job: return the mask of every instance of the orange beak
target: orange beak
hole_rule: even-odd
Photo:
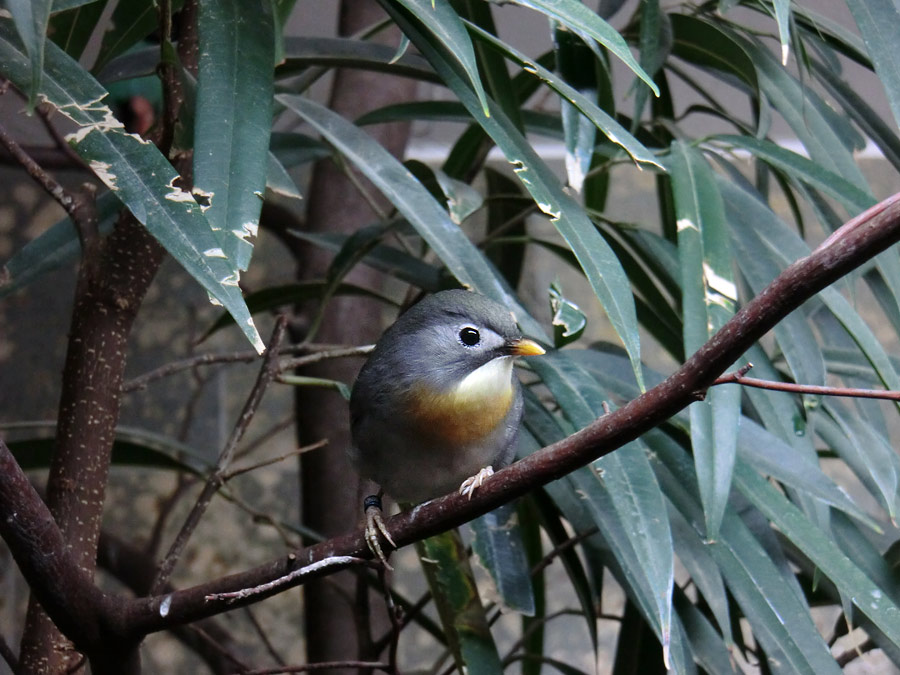
[[[534,341],[527,338],[519,338],[508,343],[509,353],[514,356],[528,356],[541,355],[546,353],[544,348]]]

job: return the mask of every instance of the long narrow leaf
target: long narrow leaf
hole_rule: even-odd
[[[194,134],[194,179],[196,188],[208,196],[209,202],[205,214],[220,241],[226,257],[240,270],[246,270],[252,254],[252,237],[256,236],[265,183],[272,115],[274,41],[271,0],[259,0],[254,8],[237,0],[211,0],[201,3],[198,22],[200,49]]]
[[[487,96],[482,85],[473,45],[458,14],[454,10],[448,0],[396,0],[405,7],[435,39],[439,41],[465,73],[469,83],[477,96],[485,115],[489,114]]]
[[[44,47],[51,6],[51,0],[7,0],[6,4],[12,17],[15,26],[27,52],[30,64],[30,86],[21,88],[27,94],[29,108],[33,108],[37,101],[38,94],[40,90],[44,59]]]
[[[732,256],[722,200],[711,169],[700,153],[681,142],[673,143],[669,171],[673,186],[677,222],[684,322],[684,339],[685,355],[690,356],[716,332],[733,314],[737,300],[737,291],[732,272]],[[714,539],[726,507],[731,487],[731,477],[736,451],[736,429],[740,408],[740,391],[738,387],[726,386],[713,388],[704,400],[691,404],[691,435],[699,483],[706,516],[707,536]]]

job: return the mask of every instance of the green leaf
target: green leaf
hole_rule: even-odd
[[[460,672],[489,675],[502,672],[500,658],[494,643],[475,581],[474,574],[459,532],[454,529],[416,543],[416,548],[443,627],[450,651]]]
[[[314,65],[336,67],[342,66],[388,73],[433,82],[438,81],[433,70],[425,59],[415,54],[404,54],[397,60],[393,47],[353,38],[303,36],[303,37],[285,37],[285,61],[280,62],[275,72],[275,76],[279,81],[294,77],[304,72]]]
[[[718,24],[696,17],[677,13],[667,14],[671,24],[674,35],[672,54],[716,74],[723,73],[736,78],[754,93],[758,88],[758,80],[754,63],[743,47],[730,32],[722,30]]]
[[[506,504],[491,512],[472,521],[471,526],[475,536],[471,546],[493,581],[502,607],[527,616],[535,616],[535,599],[533,595],[530,568],[525,553],[521,530],[516,509],[513,504]]]
[[[708,673],[724,674],[729,673],[736,673],[734,660],[728,647],[729,643],[724,641],[703,613],[696,608],[691,602],[686,599],[683,593],[676,594],[675,608],[678,616],[684,624],[684,630],[690,641],[691,649],[697,663]]]
[[[6,0],[6,4],[26,51],[30,65],[30,81],[29,86],[18,86],[21,90],[27,94],[29,111],[33,109],[36,104],[41,85],[44,57],[44,47],[52,0]]]
[[[855,161],[846,142],[858,133],[846,122],[839,122],[832,109],[811,89],[804,87],[783,68],[773,57],[767,47],[755,41],[740,38],[745,50],[755,65],[760,87],[775,109],[780,113],[803,144],[812,160],[824,168],[837,174],[864,192],[870,192],[866,181]]]
[[[564,98],[560,101],[566,153],[565,165],[569,187],[580,193],[591,164],[596,138],[597,127]],[[553,34],[557,55],[557,70],[562,80],[574,88],[589,100],[596,101],[598,96],[598,87],[593,55],[586,44],[562,25],[553,22]]]
[[[714,334],[734,313],[737,296],[732,270],[732,254],[722,200],[712,170],[699,152],[679,141],[672,145],[669,173],[672,182],[677,220],[678,250],[680,257],[685,356],[690,356]],[[736,437],[734,433],[740,414],[740,388],[732,385],[710,388],[705,399],[690,405],[691,435],[698,478],[706,516],[707,536],[714,540],[726,507],[731,488],[731,477],[736,451]]]
[[[552,316],[551,320],[554,330],[554,346],[558,349],[580,338],[587,324],[587,320],[583,311],[574,303],[564,297],[557,280],[549,286],[550,307]]]
[[[787,66],[789,56],[790,40],[790,0],[773,0],[780,44],[781,44],[781,62],[783,66]]]
[[[848,5],[860,31],[870,57],[874,63],[876,73],[884,89],[896,122],[900,125],[900,65],[895,57],[897,46],[900,42],[900,13],[895,3],[890,0],[848,0]]]
[[[893,521],[898,512],[898,484],[900,484],[900,460],[886,438],[876,431],[871,424],[861,420],[838,402],[825,401],[824,408],[831,420],[817,418],[818,432],[856,474],[869,489],[872,494],[879,496],[882,504]]]
[[[752,466],[756,471],[770,476],[784,485],[814,497],[820,501],[844,512],[876,531],[880,530],[878,524],[859,507],[853,501],[844,490],[837,486],[822,470],[818,464],[811,464],[801,457],[795,448],[747,418],[741,418],[738,456]]]
[[[483,206],[484,199],[480,192],[467,183],[457,180],[440,170],[434,170],[434,175],[440,188],[447,200],[447,206],[450,217],[453,222],[460,225]]]
[[[252,253],[252,238],[256,236],[264,191],[272,115],[274,45],[271,0],[258,0],[255,7],[239,0],[209,0],[201,3],[198,21],[199,41],[198,85],[194,132],[194,189],[207,195],[209,200],[205,215],[220,241],[226,258],[240,270],[247,270]]]
[[[754,199],[753,195],[724,179],[719,179],[718,184],[725,203],[728,218],[732,225],[732,240],[738,264],[753,293],[760,293],[781,271],[780,266],[770,258],[767,248],[754,236],[744,236],[746,229],[755,226],[754,207],[763,207],[760,201],[747,206],[746,201]],[[825,385],[825,366],[823,357],[813,330],[802,313],[793,312],[782,320],[773,331],[795,381],[802,384]]]
[[[691,580],[696,586],[715,618],[720,630],[725,637],[725,644],[731,645],[733,640],[728,599],[722,576],[708,550],[708,544],[679,511],[670,505],[668,513],[674,546],[678,559],[689,573]],[[657,442],[674,443],[664,433],[655,433],[653,439],[648,439],[648,445],[652,448]]]
[[[174,186],[179,175],[153,144],[127,133],[103,101],[106,91],[74,61],[51,42],[46,45],[45,69],[40,94],[80,128],[67,137],[74,150],[86,161],[97,176],[168,251],[208,292],[230,312],[254,347],[261,352],[265,347],[244,303],[233,267],[222,255],[220,246],[193,196]],[[0,68],[17,86],[21,85],[26,57],[5,23],[0,23]]]
[[[520,96],[503,57],[495,51],[490,49],[482,42],[475,42],[473,45],[486,92],[520,131],[523,127],[521,118],[523,100]],[[493,16],[491,3],[487,3],[480,0],[465,0],[454,5],[462,18],[478,26],[488,33],[496,35],[497,31]]]
[[[291,13],[297,0],[271,0],[273,14],[275,47],[274,48],[274,64],[278,64],[282,63],[285,57],[285,29]]]
[[[270,151],[267,154],[266,187],[267,192],[292,200],[301,200],[302,196],[296,184],[291,177],[285,167],[274,153]]]
[[[774,214],[765,204],[745,193],[746,197],[740,200],[740,207],[754,227],[733,228],[732,232],[739,237],[757,237],[764,243],[771,259],[779,264],[782,269],[799,259],[809,255],[810,249],[803,240]],[[874,334],[853,308],[849,301],[834,289],[829,287],[820,292],[816,297],[824,303],[869,360],[883,385],[889,389],[900,389],[900,378],[885,350]],[[729,197],[739,198],[741,190],[735,187]]]
[[[814,73],[825,86],[830,94],[862,130],[865,135],[875,143],[889,162],[894,166],[895,170],[900,170],[900,141],[894,128],[885,121],[863,97],[853,89],[851,85],[831,69],[822,65],[818,60],[813,60],[812,65]]]
[[[399,249],[382,244],[375,247],[363,258],[362,262],[380,271],[426,291],[434,292],[448,287],[449,278],[444,274],[442,269],[425,262],[419,258]],[[290,230],[289,234],[320,247],[335,252],[341,250],[349,236],[336,233],[313,233]]]
[[[362,130],[323,106],[302,97],[290,95],[278,95],[277,99],[308,122],[332,144],[382,191],[415,228],[460,282],[514,309],[519,322],[527,321],[527,314],[489,266],[483,256],[450,219],[447,213],[404,166]]]
[[[314,387],[334,390],[340,394],[345,401],[349,402],[351,394],[351,388],[346,383],[332,379],[308,376],[288,375],[283,375],[279,376],[279,381],[284,384],[300,387]]]
[[[488,99],[481,82],[478,66],[473,45],[459,16],[448,0],[395,0],[407,9],[411,15],[417,19],[421,28],[429,32],[443,48],[448,57],[453,59],[462,69],[477,96],[484,114],[489,115]]]
[[[598,15],[578,0],[511,0],[512,4],[516,4],[533,9],[564,25],[577,35],[595,42],[605,47],[616,56],[629,68],[648,85],[655,95],[659,96],[659,89],[651,78],[634,58],[628,45],[619,33]]]
[[[645,71],[654,77],[667,59],[672,47],[673,36],[671,24],[667,14],[660,11],[659,0],[641,0],[640,11],[639,63]],[[648,87],[639,85],[636,78],[634,88],[635,98],[631,130],[633,134],[640,124],[650,91]]]

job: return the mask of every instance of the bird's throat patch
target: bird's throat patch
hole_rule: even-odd
[[[454,387],[446,391],[433,391],[424,386],[415,386],[410,392],[409,412],[411,420],[424,437],[432,436],[447,442],[461,445],[476,441],[492,432],[503,421],[513,403],[514,389],[512,385],[512,358],[499,358],[486,364],[470,374]]]

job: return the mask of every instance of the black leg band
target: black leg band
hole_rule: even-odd
[[[364,511],[366,511],[373,506],[379,510],[382,510],[382,501],[380,495],[368,495],[364,500]]]

